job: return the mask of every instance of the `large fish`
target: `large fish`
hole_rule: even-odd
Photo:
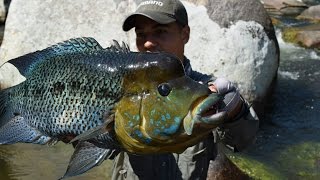
[[[13,64],[27,80],[13,87],[0,91],[0,120],[3,125],[0,129],[0,144],[26,143],[45,144],[53,144],[58,141],[75,144],[75,151],[71,158],[65,177],[81,174],[121,151],[139,154],[145,154],[175,152],[181,152],[190,146],[195,144],[205,137],[212,130],[224,121],[225,113],[215,113],[210,109],[222,99],[216,94],[210,92],[207,86],[194,81],[185,75],[183,66],[175,56],[165,53],[143,53],[131,52],[125,44],[121,46],[116,42],[108,48],[103,48],[92,38],[75,38],[52,46],[48,48],[16,58],[7,62]]]

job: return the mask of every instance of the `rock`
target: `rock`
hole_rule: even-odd
[[[231,153],[226,153],[227,158],[234,164],[235,164],[237,168],[241,170],[241,172],[244,172],[244,174],[248,174],[250,177],[250,179],[267,179],[272,180],[279,179],[287,179],[287,177],[280,172],[279,169],[275,169],[275,168],[269,165],[269,163],[264,162],[254,158],[252,156],[248,156],[243,153]],[[245,179],[241,175],[239,179]],[[234,178],[232,179],[236,179],[238,178]]]
[[[299,0],[302,2],[310,6],[311,6],[315,5],[320,4],[320,0]]]
[[[5,21],[7,12],[5,7],[4,0],[1,0],[0,3],[0,24],[3,24]]]
[[[320,49],[320,24],[312,24],[314,25],[310,25],[301,27],[295,27],[285,28],[283,31],[283,37],[284,41],[296,44],[297,45],[308,48],[315,48]]]
[[[215,160],[214,161],[210,161],[209,170],[207,176],[207,180],[230,180],[234,179],[241,180],[249,180],[250,178],[248,175],[243,172],[230,160],[228,158],[224,153],[219,153]]]
[[[306,19],[314,21],[319,21],[320,23],[320,5],[316,5],[318,6],[312,6],[307,9],[300,14],[297,18],[298,19]]]
[[[303,45],[304,47],[311,48],[315,48],[320,49],[320,31],[302,31],[297,34],[297,41]]]
[[[237,83],[243,96],[251,102],[260,116],[263,114],[265,99],[272,88],[272,84],[276,76],[279,60],[279,49],[272,23],[267,13],[262,4],[255,0],[230,0],[226,1],[222,0],[211,0],[203,7],[189,3],[185,3],[190,18],[191,38],[186,47],[186,54],[190,59],[195,70],[213,75],[217,77],[225,76],[232,81]]]
[[[308,8],[308,6],[302,2],[297,0],[261,0],[266,10],[272,15],[298,15],[304,10],[307,8]]]
[[[19,72],[17,68],[15,68],[12,64],[8,63],[7,63],[0,67],[0,90],[8,88],[18,84],[24,81],[25,79]],[[8,74],[10,78],[6,78],[8,77]]]

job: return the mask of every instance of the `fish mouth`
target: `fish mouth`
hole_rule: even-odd
[[[221,101],[223,97],[219,95],[216,93],[211,93],[206,97],[202,97],[197,100],[194,104],[192,110],[190,110],[188,114],[184,119],[184,126],[185,132],[189,135],[191,135],[195,125],[196,124],[198,128],[199,126],[204,127],[207,129],[212,129],[216,127],[221,124],[224,120],[226,116],[226,112],[218,112],[218,105]]]

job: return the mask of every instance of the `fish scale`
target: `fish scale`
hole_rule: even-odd
[[[121,94],[121,86],[116,86],[120,81],[97,81],[95,80],[102,76],[111,76],[107,73],[89,71],[92,69],[85,66],[77,66],[78,68],[73,69],[74,64],[79,63],[87,58],[85,54],[75,55],[72,54],[70,58],[63,59],[58,57],[54,60],[37,67],[33,69],[33,74],[36,78],[27,79],[19,88],[12,90],[15,95],[10,97],[13,108],[15,106],[14,102],[25,102],[17,109],[12,109],[15,111],[20,112],[21,116],[25,117],[27,122],[31,123],[33,127],[37,128],[42,132],[50,136],[58,136],[59,134],[70,133],[78,134],[103,123],[103,112],[107,109],[112,108],[118,97],[113,96],[116,94]],[[58,81],[49,77],[55,77],[55,74],[63,73],[64,72],[71,72],[67,74],[75,74],[78,72],[82,72],[83,74],[87,74],[87,77],[80,77],[80,79],[75,79],[74,76],[63,75]],[[80,119],[84,119],[84,114],[97,114],[91,117],[91,121],[84,122],[80,125],[76,122]],[[76,90],[71,85],[74,81],[83,82],[83,83],[88,82],[84,87]],[[100,92],[101,88],[98,87],[104,87],[103,91],[114,92],[108,97],[103,99],[104,92]],[[47,127],[43,125],[59,124],[61,123],[69,125],[62,128],[53,126]],[[46,116],[47,112],[49,112],[53,109],[58,109],[54,116]],[[79,93],[82,98],[86,98],[87,99],[80,104],[76,103],[79,98]],[[79,115],[78,119],[68,113],[73,113],[78,111]],[[55,67],[43,71],[44,66],[51,66]],[[95,99],[94,96],[99,93],[103,95],[98,99]],[[30,92],[25,96],[24,96],[18,92],[26,92],[24,91]],[[59,94],[64,96],[61,103],[60,98],[58,98]],[[76,58],[80,62],[74,62]],[[98,58],[103,58],[102,56],[98,56]],[[57,99],[53,97],[57,95]],[[44,96],[46,100],[42,100]],[[52,101],[54,103],[48,103]]]

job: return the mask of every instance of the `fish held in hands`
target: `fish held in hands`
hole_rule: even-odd
[[[181,61],[173,55],[166,53],[153,53],[131,52],[125,43],[121,46],[115,40],[114,45],[103,49],[95,39],[85,37],[72,39],[32,53],[14,59],[7,62],[15,66],[26,79],[22,83],[0,91],[0,144],[28,143],[52,145],[58,141],[75,144],[75,151],[71,158],[65,177],[77,175],[85,172],[121,151],[139,154],[146,154],[175,152],[179,153],[207,136],[210,131],[222,123],[226,116],[224,112],[217,113],[211,109],[222,99],[218,94],[210,92],[207,86],[199,83],[186,76]]]

